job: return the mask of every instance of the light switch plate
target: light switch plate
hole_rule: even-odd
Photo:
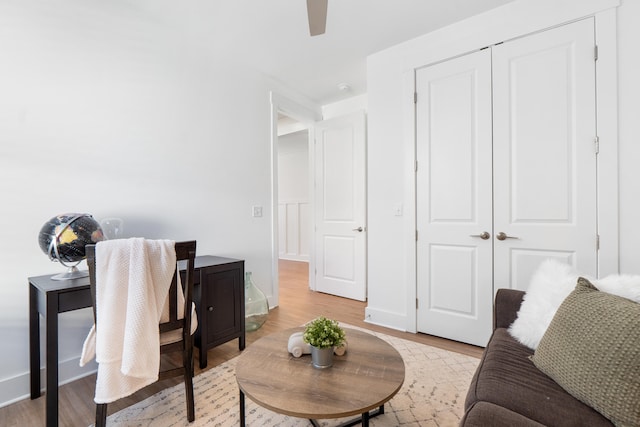
[[[253,206],[252,209],[252,216],[255,217],[262,217],[262,206]]]

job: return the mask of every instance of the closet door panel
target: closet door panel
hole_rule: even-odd
[[[593,19],[587,19],[493,47],[494,201],[494,229],[496,239],[502,231],[507,238],[494,241],[495,288],[506,287],[526,290],[532,274],[543,259],[551,258],[570,263],[583,274],[596,275],[596,155],[594,147],[595,132],[595,75]]]
[[[491,61],[489,49],[418,70],[416,74],[417,103],[416,110],[418,171],[416,175],[417,203],[417,223],[418,331],[483,346],[487,341],[491,332],[492,304],[492,240],[479,237],[484,232],[491,233],[492,216],[491,175]]]

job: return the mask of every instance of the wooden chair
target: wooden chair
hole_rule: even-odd
[[[192,422],[195,418],[195,411],[193,385],[192,379],[194,370],[193,353],[193,338],[190,332],[192,325],[192,310],[195,256],[196,250],[196,241],[175,242],[176,257],[178,261],[186,261],[185,271],[180,271],[184,297],[183,317],[178,320],[177,293],[177,270],[174,274],[169,292],[169,321],[158,324],[162,343],[164,334],[173,333],[177,340],[161,345],[159,353],[164,354],[182,351],[182,365],[159,372],[159,380],[182,375],[184,379],[188,421]],[[89,270],[91,294],[93,302],[94,319],[97,329],[99,326],[98,319],[96,315],[96,268],[95,245],[87,245],[85,248]],[[107,403],[101,403],[96,406],[96,427],[102,427],[106,425],[107,409]]]

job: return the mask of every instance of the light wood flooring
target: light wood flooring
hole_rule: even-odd
[[[268,320],[259,330],[247,333],[245,344],[249,345],[262,336],[285,329],[298,326],[320,315],[335,319],[341,322],[381,332],[417,342],[476,357],[481,357],[482,348],[427,335],[407,333],[368,324],[363,321],[366,303],[310,291],[308,287],[308,264],[303,262],[287,261],[280,261],[280,305],[270,311]],[[95,375],[91,375],[61,386],[59,393],[59,426],[85,427],[93,423],[95,411],[93,400],[95,381]],[[26,399],[0,409],[0,427],[45,426],[45,395],[35,400]],[[164,388],[181,382],[179,378],[166,380],[152,385],[129,397],[108,405],[110,414],[152,395]],[[240,354],[237,339],[208,351],[208,370]],[[201,372],[196,359],[196,374]]]

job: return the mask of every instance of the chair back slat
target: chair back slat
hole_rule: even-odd
[[[96,320],[96,290],[95,281],[96,273],[95,244],[91,244],[85,246],[86,259],[88,267],[90,279],[90,290],[92,302],[92,307],[94,319],[94,323]]]

